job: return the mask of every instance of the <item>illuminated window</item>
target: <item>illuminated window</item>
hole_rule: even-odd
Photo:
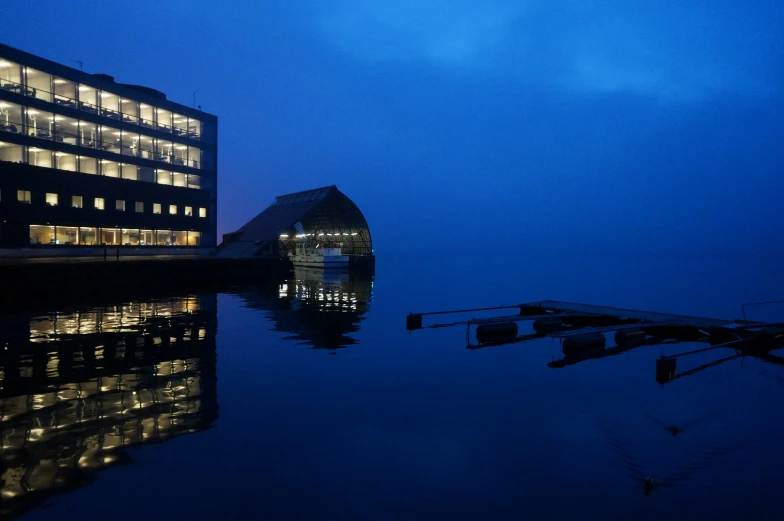
[[[0,161],[3,161],[19,163],[23,162],[23,146],[9,143],[0,142]],[[0,119],[0,130],[2,130],[2,119]]]
[[[83,208],[83,200],[82,196],[72,196],[72,208]]]
[[[156,244],[161,245],[172,245],[172,230],[157,230],[156,235]]]
[[[125,201],[123,200],[116,200],[116,210],[119,211],[125,211]]]
[[[74,245],[79,243],[78,227],[57,226],[56,229],[55,240],[55,244],[62,245]]]
[[[134,165],[124,164],[121,167],[121,177],[124,179],[138,180],[138,167]]]
[[[97,98],[97,92],[94,88],[84,85],[78,85],[79,97],[79,108],[84,111],[89,113],[96,114],[98,113]]]
[[[53,134],[53,138],[55,141],[73,145],[78,145],[79,129],[79,125],[78,120],[64,116],[54,114]]]
[[[172,114],[168,110],[156,108],[154,111],[156,117],[158,130],[171,133],[172,118]]]
[[[54,226],[46,226],[30,225],[30,244],[55,244],[55,230]]]
[[[72,81],[61,78],[54,78],[53,82],[54,86],[54,100],[56,104],[75,109],[77,108],[76,99],[76,84]]]
[[[186,116],[178,114],[173,114],[173,129],[174,133],[180,136],[187,136],[187,129],[188,125]]]
[[[79,121],[75,127],[78,132],[78,143],[83,147],[96,149],[101,147],[101,143],[98,138],[98,126],[94,123],[83,121]]]
[[[188,166],[199,169],[201,168],[201,153],[200,149],[190,146],[192,147],[188,147]]]
[[[95,245],[97,238],[97,228],[80,228],[79,233],[79,238],[80,244],[89,245]]]
[[[31,202],[31,193],[30,191],[18,190],[17,193],[17,198],[18,202],[26,204],[30,204]]]
[[[140,123],[143,127],[150,128],[154,128],[153,109],[151,106],[143,103],[141,103],[139,107],[140,107]]]
[[[124,245],[131,245],[135,246],[139,245],[140,241],[140,230],[136,229],[122,229],[121,242]]]
[[[117,162],[106,160],[101,160],[101,175],[109,177],[115,177],[115,178],[120,176],[119,164]]]
[[[172,163],[178,165],[187,165],[187,146],[175,144],[173,148],[173,158]],[[181,186],[185,186],[184,182]],[[185,132],[184,130],[181,132]]]
[[[29,158],[29,164],[37,166],[51,168],[52,166],[52,152],[49,150],[45,150],[35,147],[30,147],[28,156]]]
[[[156,170],[156,183],[161,184],[168,185],[172,185],[172,177],[171,172],[163,170]]]
[[[58,204],[58,194],[54,193],[46,193],[46,199],[45,201],[47,206],[57,206]]]
[[[10,91],[17,92],[22,92],[21,69],[20,65],[1,58],[0,58],[0,87]]]
[[[76,171],[77,169],[76,155],[59,152],[55,152],[55,168],[62,170],[71,171]]]
[[[79,161],[79,170],[81,173],[92,174],[98,174],[97,159],[83,156],[80,156]]]
[[[139,103],[135,101],[121,97],[120,102],[120,107],[123,121],[131,123],[138,124],[138,119]]]
[[[160,203],[153,203],[153,214],[161,214],[162,212]]]
[[[101,228],[100,239],[100,244],[116,245],[120,245],[121,238],[120,229],[108,228]]]
[[[207,213],[206,208],[202,207],[200,208],[199,209],[199,217],[201,218],[205,218],[207,217]]]
[[[172,164],[173,162],[173,155],[174,150],[172,142],[158,139],[156,142],[156,150],[157,152],[155,157],[157,161]]]
[[[200,139],[201,135],[201,122],[193,118],[189,118],[188,123],[188,137],[195,139]]]
[[[95,198],[94,203],[94,208],[100,210],[104,210],[105,208],[105,203],[103,198]]]
[[[127,131],[121,131],[121,153],[124,155],[139,156],[139,137],[138,133],[131,132]]]
[[[138,144],[138,157],[141,157],[145,159],[155,159],[154,153],[155,153],[155,139],[147,136],[140,136]]]
[[[16,134],[22,133],[23,128],[22,127],[23,120],[22,113],[22,106],[20,105],[3,101],[0,101],[0,130]]]
[[[51,102],[51,76],[48,74],[25,66],[24,71],[26,78],[26,85],[25,94],[46,101]]]
[[[177,213],[177,206],[175,205],[170,205],[169,208],[169,214],[172,215],[176,215]]]
[[[119,100],[120,99],[117,95],[103,91],[100,94],[100,101],[101,107],[100,111],[101,115],[115,119],[120,119],[119,106],[120,105]]]
[[[44,139],[51,140],[54,132],[54,115],[50,112],[43,111],[29,108],[26,109],[27,123],[27,134],[33,137]]]
[[[192,207],[189,206],[185,206],[184,211],[185,215],[188,216],[193,216]]]
[[[135,205],[135,211],[138,213],[143,213],[144,211],[144,203],[142,202],[136,202]]]
[[[121,141],[122,132],[118,129],[106,126],[100,126],[98,129],[100,142],[97,147],[100,149],[119,154],[121,153],[122,139]]]

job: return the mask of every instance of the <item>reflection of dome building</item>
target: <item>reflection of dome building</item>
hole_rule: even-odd
[[[96,471],[128,458],[124,448],[141,444],[161,442],[176,436],[208,429],[218,416],[215,364],[216,296],[210,295],[87,309],[63,314],[59,313],[0,324],[0,344],[8,348],[0,352],[0,365],[4,376],[0,383],[0,431],[2,435],[1,516],[4,520],[42,503],[52,494],[88,484]]]
[[[241,296],[250,307],[267,311],[276,331],[291,333],[287,338],[316,348],[335,349],[358,343],[349,334],[359,331],[359,324],[368,309],[372,294],[372,280],[345,272],[325,270],[310,270],[297,268],[289,281],[280,283],[276,288],[270,287],[265,290],[256,290],[251,293],[242,293]]]

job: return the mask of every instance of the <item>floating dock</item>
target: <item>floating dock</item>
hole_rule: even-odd
[[[463,325],[466,329],[466,348],[473,349],[522,342],[548,337],[560,340],[565,358],[548,364],[554,368],[568,366],[585,360],[620,354],[638,347],[686,342],[704,342],[710,346],[667,356],[663,355],[656,360],[656,380],[662,384],[738,357],[748,355],[759,357],[768,362],[784,365],[784,358],[770,354],[773,350],[784,347],[784,322],[768,323],[745,320],[731,320],[547,300],[514,305],[409,314],[406,318],[407,331]],[[681,357],[717,349],[734,349],[736,354],[680,374],[676,373],[676,360]],[[425,317],[508,310],[517,309],[517,314],[482,318],[474,318],[424,325]],[[533,333],[519,335],[519,322],[532,322]],[[606,348],[608,333],[614,333],[614,346]],[[744,305],[743,310],[750,305],[781,303],[777,301]],[[471,330],[475,330],[475,344],[471,339]]]

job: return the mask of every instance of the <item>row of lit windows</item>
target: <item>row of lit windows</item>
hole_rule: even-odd
[[[81,156],[34,147],[29,147],[0,141],[0,161],[31,164],[31,165],[68,171],[155,183],[159,184],[198,189],[211,189],[213,183],[210,178],[192,174],[185,174],[162,169],[156,169],[107,160],[100,160],[93,157]]]
[[[102,91],[91,86],[82,84],[27,67],[0,58],[0,89],[53,103],[59,106],[75,109],[120,121],[126,122],[196,140],[214,141],[216,135],[214,125],[201,122],[197,119],[116,95],[110,92]]]
[[[24,204],[31,204],[32,196],[30,191],[22,190],[17,190],[17,202]],[[59,195],[55,193],[45,193],[45,205],[54,207],[59,206]],[[74,195],[71,198],[71,208],[83,208],[84,200],[82,196]],[[93,207],[98,210],[106,210],[105,198],[95,197]],[[126,211],[126,200],[115,200],[115,211]],[[162,203],[152,203],[152,214],[162,214]],[[134,205],[135,213],[144,213],[144,203],[136,201]],[[178,205],[168,205],[168,215],[178,215]],[[198,216],[201,218],[207,218],[207,209],[204,207],[198,207]],[[193,206],[184,206],[184,215],[189,216],[194,216]]]
[[[195,146],[190,146],[129,131],[93,123],[22,106],[10,102],[0,101],[0,131],[29,136],[44,140],[51,141],[145,159],[186,167],[215,169],[214,152],[204,151]]]
[[[93,246],[101,245],[122,246],[199,246],[201,242],[201,232],[195,231],[158,230],[62,226],[30,225],[30,245],[70,245]]]

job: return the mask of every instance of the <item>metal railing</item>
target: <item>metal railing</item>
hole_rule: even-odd
[[[26,135],[37,138],[126,155],[161,162],[171,165],[184,166],[201,170],[201,162],[195,159],[180,157],[164,150],[159,150],[154,146],[149,149],[140,148],[138,139],[125,145],[122,138],[103,140],[90,137],[84,137],[82,133],[72,133],[62,129],[60,125],[50,120],[37,121],[35,126],[27,125],[26,130],[24,124],[18,121],[10,119],[6,121],[0,119],[0,131]],[[41,123],[45,123],[47,125],[42,128]]]
[[[118,121],[122,121],[197,141],[202,141],[202,135],[200,131],[181,127],[163,122],[158,122],[121,111],[119,105],[114,108],[83,101],[55,92],[39,88],[24,85],[15,81],[0,79],[0,90],[11,92],[53,103],[58,106],[79,110]],[[134,104],[138,107],[138,102],[133,101]]]

